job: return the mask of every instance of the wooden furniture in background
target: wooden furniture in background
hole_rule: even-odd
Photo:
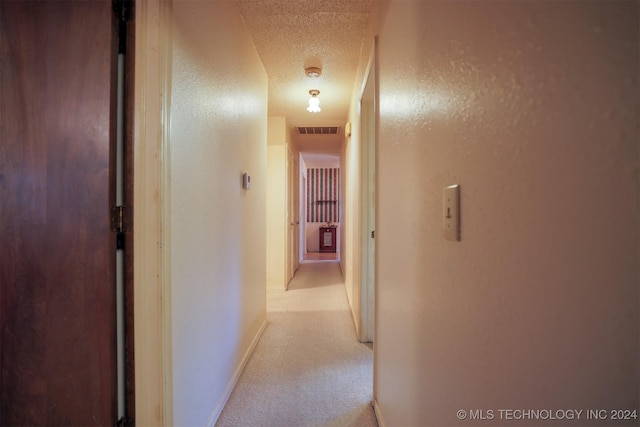
[[[336,252],[336,227],[319,227],[319,252]]]

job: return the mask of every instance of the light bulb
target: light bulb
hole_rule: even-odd
[[[310,90],[309,93],[311,94],[311,98],[309,100],[309,106],[307,107],[307,111],[314,113],[320,112],[321,108],[319,106],[319,98],[316,97],[319,93],[319,91],[317,90]]]
[[[309,106],[307,107],[307,111],[312,112],[320,112],[321,110],[321,108],[319,106],[319,99],[316,97],[311,97],[309,100]]]

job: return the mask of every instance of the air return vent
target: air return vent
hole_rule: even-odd
[[[297,127],[298,134],[305,135],[337,135],[339,131],[340,127],[332,126],[318,126],[314,127]]]

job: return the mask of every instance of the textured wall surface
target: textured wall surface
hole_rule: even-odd
[[[639,312],[638,135],[639,131],[638,2],[442,2],[392,1],[385,10],[380,31],[380,87],[379,212],[376,239],[378,258],[375,364],[377,399],[385,425],[473,425],[475,421],[458,419],[457,410],[494,410],[492,425],[514,425],[514,420],[501,420],[498,409],[639,409]],[[442,238],[442,189],[450,184],[461,184],[462,242],[451,242]],[[517,425],[555,425],[558,421],[519,421]],[[565,425],[589,425],[584,418]]]
[[[267,77],[233,2],[207,2],[177,1],[173,3],[172,28],[173,45],[169,174],[171,207],[168,217],[170,228],[172,357],[173,361],[173,402],[174,420],[168,424],[179,426],[208,425],[214,421],[236,370],[266,318],[266,157],[267,135]],[[251,191],[242,189],[242,172],[248,172],[252,178]]]

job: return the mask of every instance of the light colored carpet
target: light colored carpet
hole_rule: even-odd
[[[269,292],[267,299],[269,324],[239,380],[216,425],[220,427],[275,427],[356,426],[361,427],[378,426],[371,403],[373,354],[371,348],[358,342],[346,297],[343,281],[338,263],[334,261],[307,262],[302,263],[286,292]]]

